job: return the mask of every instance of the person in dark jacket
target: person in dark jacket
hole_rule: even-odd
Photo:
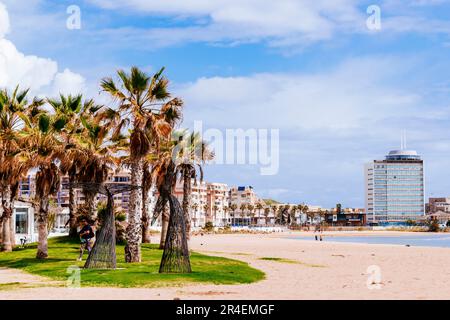
[[[82,261],[83,254],[85,250],[87,250],[89,254],[92,248],[93,239],[95,236],[94,230],[85,218],[80,221],[81,225],[81,229],[79,232],[80,239],[81,243],[80,248],[80,254],[78,260],[78,261]]]

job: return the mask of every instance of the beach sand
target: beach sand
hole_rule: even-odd
[[[318,299],[450,299],[450,248],[409,247],[397,245],[385,245],[321,242],[313,240],[313,234],[304,232],[284,232],[272,234],[249,234],[207,235],[193,237],[190,244],[192,250],[212,255],[227,257],[248,262],[253,267],[261,270],[266,273],[266,279],[256,283],[245,285],[192,285],[181,287],[145,289],[101,288],[87,288],[73,289],[62,287],[48,287],[44,285],[33,288],[16,288],[12,290],[0,290],[0,300],[9,299],[171,299]],[[19,271],[0,269],[0,283],[17,282],[38,282],[45,283],[45,279],[24,274]],[[303,241],[286,238],[294,235],[309,235],[312,241]],[[379,232],[364,232],[344,233],[333,233],[341,235],[375,235]],[[380,232],[379,234],[404,236],[409,234],[402,232]],[[380,277],[370,278],[370,270],[380,271]],[[285,260],[264,260],[260,258],[280,258]]]

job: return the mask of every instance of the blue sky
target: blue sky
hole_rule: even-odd
[[[74,0],[68,1],[28,0],[24,1],[0,0],[0,86],[12,86],[19,82],[31,87],[35,94],[55,95],[59,92],[81,92],[105,102],[105,96],[98,96],[98,83],[102,77],[112,75],[116,69],[136,65],[150,72],[166,65],[166,73],[172,82],[172,91],[187,102],[183,126],[191,128],[194,120],[202,120],[205,128],[232,129],[266,128],[280,130],[280,170],[276,176],[261,176],[258,166],[210,165],[206,171],[208,180],[237,185],[252,185],[260,195],[292,203],[306,202],[329,207],[340,201],[345,206],[363,206],[363,164],[367,161],[382,157],[390,150],[399,147],[401,130],[407,130],[408,147],[415,149],[425,158],[427,195],[450,195],[450,180],[447,176],[450,160],[450,59],[450,0],[387,0],[383,1],[219,0],[162,1],[150,0]],[[381,29],[376,31],[366,28],[367,10],[368,5],[378,5],[381,10]],[[66,29],[67,8],[76,4],[81,10],[81,30]]]

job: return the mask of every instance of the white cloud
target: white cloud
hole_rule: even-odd
[[[68,69],[66,69],[61,73],[56,74],[54,79],[53,90],[53,94],[57,94],[61,93],[64,94],[68,94],[73,93],[71,94],[81,93],[86,91],[85,80],[81,75],[72,72]]]
[[[361,29],[365,27],[365,12],[358,9],[356,0],[338,0],[334,1],[322,0],[310,1],[288,0],[218,0],[214,1],[202,0],[185,1],[181,0],[164,1],[152,0],[133,0],[123,1],[89,0],[103,8],[132,10],[153,15],[162,15],[173,16],[182,18],[186,17],[198,19],[196,24],[181,28],[152,29],[147,36],[162,43],[170,44],[174,42],[185,41],[254,41],[265,39],[275,43],[287,44],[300,42],[305,43],[330,38],[338,30]]]
[[[112,36],[123,35],[137,43],[149,43],[153,46],[167,46],[187,42],[201,42],[235,44],[263,41],[272,47],[285,48],[302,48],[315,42],[333,39],[339,35],[364,34],[372,32],[365,26],[368,15],[363,4],[356,0],[317,0],[313,1],[305,0],[195,0],[188,1],[180,0],[163,1],[157,0],[88,0],[104,9],[134,11],[141,15],[173,17],[175,21],[191,20],[181,26],[174,23],[172,27],[156,28],[123,28],[103,30]],[[396,0],[386,0],[380,3],[382,29],[379,33],[388,36],[404,33],[439,34],[450,34],[450,23],[445,19],[428,18],[422,11],[425,6],[445,5],[449,0],[417,0],[408,2]]]
[[[248,77],[223,77],[201,78],[194,82],[181,86],[178,93],[186,100],[187,121],[204,120],[208,126],[218,127],[271,128],[300,128],[310,130],[333,130],[343,134],[349,131],[366,129],[384,118],[398,116],[406,112],[410,115],[415,111],[420,97],[413,93],[384,84],[390,77],[403,68],[402,63],[394,59],[373,58],[351,59],[341,64],[333,70],[321,73],[306,74],[298,73],[293,74],[269,73],[256,74]]]
[[[61,92],[68,93],[77,93],[84,90],[84,78],[80,75],[74,73],[67,69],[59,73],[57,62],[50,59],[39,57],[32,55],[26,55],[18,50],[14,44],[9,40],[5,38],[5,36],[10,27],[9,16],[5,6],[0,1],[0,87],[12,88],[19,84],[23,88],[30,88],[33,94],[53,94]]]

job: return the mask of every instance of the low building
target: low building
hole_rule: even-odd
[[[363,209],[343,209],[340,214],[335,210],[329,211],[325,213],[324,219],[328,226],[365,226],[367,223],[367,218],[366,214]]]
[[[429,200],[426,206],[426,210],[427,214],[430,214],[435,213],[439,211],[445,212],[449,212],[450,214],[450,197],[431,197],[433,198],[429,198]]]

